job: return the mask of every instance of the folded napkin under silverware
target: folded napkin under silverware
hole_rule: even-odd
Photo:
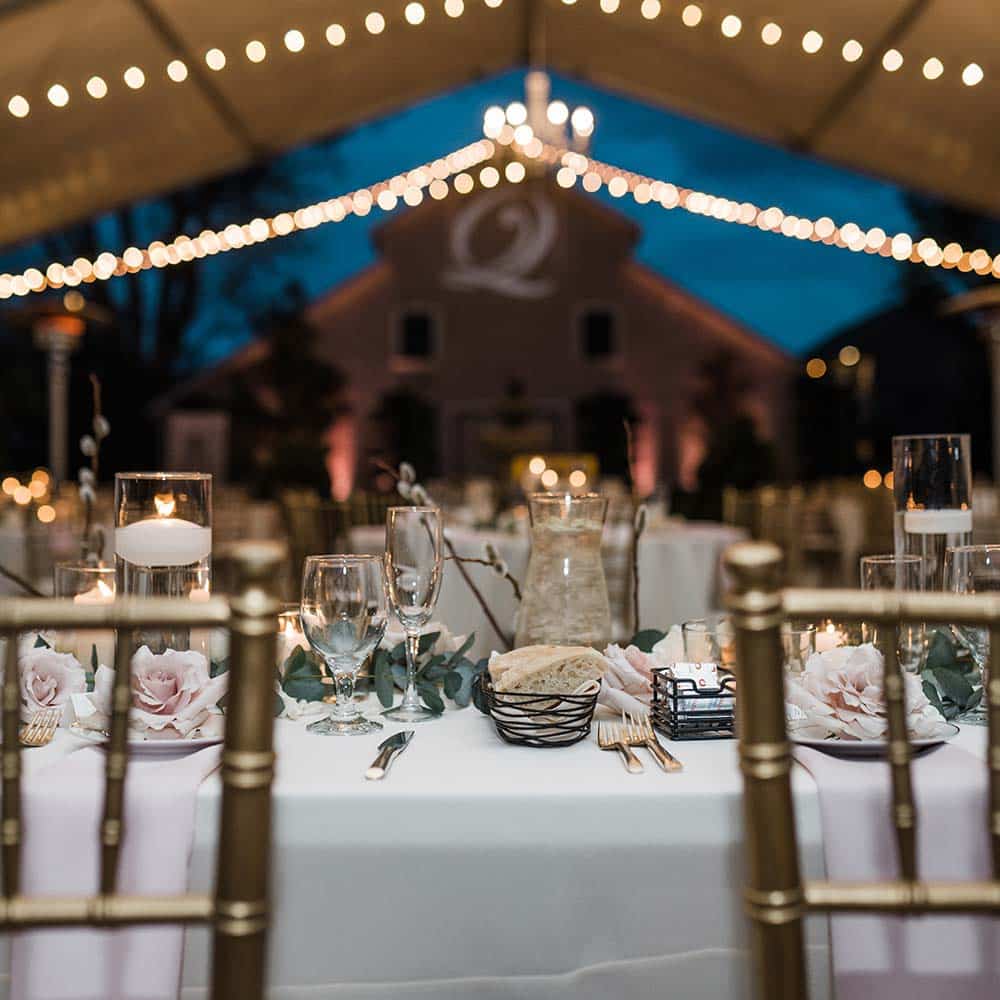
[[[383,779],[391,763],[408,745],[414,734],[414,730],[403,730],[389,737],[380,744],[378,748],[380,752],[366,772],[365,777],[369,780],[379,780]]]

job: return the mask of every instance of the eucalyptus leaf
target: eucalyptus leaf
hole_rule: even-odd
[[[473,645],[476,637],[474,632],[469,634],[459,648],[449,657],[448,664],[448,668],[453,668],[458,664]]]
[[[99,657],[96,644],[93,644],[92,647],[90,661],[92,673],[96,673],[99,666]]]
[[[646,629],[638,632],[632,639],[630,644],[635,646],[643,652],[650,653],[655,645],[665,637],[666,633],[656,629]]]
[[[943,695],[960,707],[964,709],[974,695],[974,689],[961,673],[952,669],[937,668],[931,671],[938,686]]]
[[[941,629],[936,629],[931,633],[924,669],[933,671],[941,669],[954,669],[956,660],[956,652],[954,643],[951,639],[950,634]]]
[[[936,686],[931,680],[925,679],[922,682],[922,689],[929,702],[943,715],[945,714],[945,709]]]
[[[299,676],[291,678],[286,677],[282,687],[288,696],[297,700],[314,701],[321,701],[327,692],[327,686],[322,683],[321,677]]]
[[[395,684],[402,690],[404,690],[406,686],[406,668],[396,663],[393,663],[391,669],[392,676]]]
[[[459,671],[455,670],[446,673],[444,677],[443,684],[444,693],[448,698],[455,699],[463,684],[463,676]]]
[[[419,683],[417,687],[418,692],[425,705],[434,712],[438,713],[442,713],[445,707],[436,685],[428,683]]]
[[[210,666],[210,676],[214,678],[224,673],[227,673],[229,668],[229,663],[228,658],[221,660],[212,660]]]
[[[406,652],[405,641],[399,643],[392,648],[389,655],[393,661],[405,661]]]
[[[85,671],[85,690],[88,692],[93,692],[95,685],[95,675],[93,671]]]
[[[420,678],[432,681],[437,681],[442,679],[446,674],[448,670],[445,662],[447,658],[443,655],[439,654],[433,657],[418,669],[417,673]]]
[[[462,676],[462,684],[458,691],[452,696],[456,704],[461,707],[466,707],[472,699],[474,690],[478,688],[477,679],[487,670],[488,660],[484,658],[474,664],[467,660],[464,661],[454,670]]]
[[[280,695],[275,690],[274,699],[274,717],[276,718],[281,715],[284,709],[284,703]]]
[[[440,636],[440,631],[423,634],[419,637],[418,652],[422,655],[433,649],[437,642]]]
[[[378,698],[383,707],[387,708],[392,706],[394,697],[394,683],[391,663],[388,656],[382,657],[376,656],[375,663],[375,685]]]
[[[50,644],[44,640],[44,638],[38,633],[33,648],[51,648]]]
[[[283,674],[286,679],[297,674],[306,669],[307,665],[305,650],[301,647],[296,647],[289,655],[286,659],[283,665]]]

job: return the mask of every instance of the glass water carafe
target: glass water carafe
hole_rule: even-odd
[[[600,495],[536,494],[530,497],[532,545],[523,600],[519,610],[515,645],[519,647],[538,644],[587,645],[603,650],[610,640],[611,623],[608,595],[601,555],[601,539],[608,501]]]

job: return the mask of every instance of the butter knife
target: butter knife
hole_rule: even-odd
[[[383,779],[391,763],[408,745],[414,734],[414,730],[403,730],[389,737],[380,744],[378,748],[380,752],[366,772],[365,777],[369,780],[379,780]]]

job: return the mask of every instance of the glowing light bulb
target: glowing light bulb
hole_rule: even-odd
[[[226,57],[222,50],[216,48],[212,48],[207,51],[205,55],[205,61],[210,69],[217,72],[223,69],[226,64]]]
[[[683,9],[681,15],[682,22],[685,26],[693,28],[701,23],[703,15],[702,9],[696,4],[688,4]]]
[[[841,55],[846,62],[856,62],[863,54],[863,47],[860,42],[854,39],[850,39],[843,44]]]
[[[742,31],[742,21],[737,15],[731,14],[723,18],[720,28],[723,35],[728,38],[734,38]]]
[[[346,40],[346,32],[343,26],[337,23],[331,23],[326,29],[325,36],[328,43],[334,47],[340,47]]]
[[[600,0],[600,9],[605,13],[611,14],[618,11],[620,4],[620,0]]]
[[[461,16],[464,12],[464,0],[445,0],[444,8],[445,12],[449,17],[456,18]]]
[[[574,133],[583,137],[589,136],[593,133],[595,124],[594,115],[588,107],[584,106],[579,106],[573,110],[570,120]]]
[[[559,475],[554,469],[548,468],[543,471],[540,478],[542,484],[546,489],[550,489],[558,483],[559,479]]]
[[[516,127],[527,122],[527,109],[523,103],[515,101],[509,104],[506,109],[506,119],[509,124]]]
[[[305,43],[305,39],[303,33],[297,29],[290,29],[285,33],[283,41],[287,50],[293,53],[297,53],[303,50]]]
[[[167,67],[167,76],[174,82],[183,82],[188,77],[188,70],[185,63],[180,60],[175,59],[170,62]]]
[[[404,17],[408,23],[415,26],[421,24],[425,19],[426,13],[422,3],[416,2],[408,3],[404,11]]]
[[[253,63],[261,63],[266,57],[266,48],[264,44],[258,40],[253,40],[248,42],[245,48],[245,52],[247,59]]]
[[[802,39],[802,48],[808,54],[815,54],[821,49],[824,41],[823,36],[818,32],[814,30],[809,30],[804,35]]]
[[[108,88],[107,84],[103,78],[95,75],[88,80],[86,85],[86,89],[89,95],[94,99],[99,100],[106,96],[108,92]]]
[[[582,470],[577,469],[572,471],[569,476],[568,479],[570,486],[574,488],[581,488],[586,484],[587,480],[586,473]]]
[[[569,108],[563,101],[558,100],[550,103],[547,109],[547,118],[550,123],[555,126],[562,126],[569,120]]]
[[[898,50],[893,48],[887,51],[882,58],[882,65],[885,70],[889,72],[895,72],[902,67],[904,60],[902,55]]]
[[[652,20],[659,16],[662,8],[660,0],[642,0],[640,11],[641,15],[646,19]]]
[[[21,95],[14,95],[8,102],[8,109],[11,115],[17,118],[22,118],[27,117],[30,112],[30,103]]]
[[[63,107],[67,105],[69,101],[69,94],[66,88],[60,84],[55,84],[50,86],[47,92],[47,98],[52,105],[56,107]]]
[[[936,57],[931,57],[924,62],[922,69],[924,77],[929,80],[936,80],[943,74],[944,68],[943,63]]]
[[[963,84],[970,87],[978,85],[984,78],[984,73],[981,67],[975,63],[970,63],[963,69],[961,77]]]
[[[769,22],[763,26],[761,33],[761,39],[764,44],[771,46],[778,44],[780,42],[783,32],[781,26],[774,22]]]

